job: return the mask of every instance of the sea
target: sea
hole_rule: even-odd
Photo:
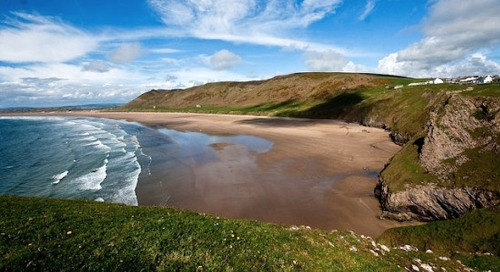
[[[104,119],[72,117],[0,117],[0,195],[16,195],[61,198],[81,198],[101,201],[122,203],[132,205],[138,205],[135,190],[142,168],[146,168],[151,159],[148,155],[144,153],[137,137],[147,128],[137,123]]]
[[[272,149],[273,143],[264,139],[247,135],[215,136],[197,132],[180,131],[164,128],[152,128],[133,122],[100,118],[83,117],[21,116],[0,116],[0,195],[12,195],[75,199],[89,199],[99,201],[138,205],[138,199],[135,191],[141,176],[151,176],[155,165],[164,166],[166,160],[174,171],[187,161],[194,162],[198,165],[216,160],[214,143],[229,143],[244,146],[250,151],[262,153]],[[164,171],[158,171],[161,178],[165,178]]]

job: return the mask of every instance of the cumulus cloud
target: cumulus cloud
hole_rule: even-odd
[[[42,91],[39,86],[35,87],[31,87],[22,83],[5,82],[0,84],[0,108],[10,107],[18,105],[27,106],[45,106],[50,105],[54,106],[73,105],[78,105],[92,103],[108,103],[127,102],[141,93],[150,89],[149,87],[139,85],[133,86],[107,85],[98,85],[94,84],[90,85],[76,84],[69,82],[62,82],[55,86],[53,86],[48,90]]]
[[[0,66],[0,98],[0,107],[6,107],[14,105],[33,105],[38,104],[50,105],[100,103],[108,101],[125,101],[133,99],[142,92],[151,89],[145,85],[156,82],[150,78],[157,74],[145,74],[140,71],[132,71],[125,69],[111,69],[107,72],[103,73],[83,71],[84,64],[44,63],[39,63],[23,67],[16,67]]]
[[[375,7],[375,0],[367,0],[363,13],[358,17],[358,20],[363,21],[370,15]]]
[[[108,55],[108,59],[111,61],[121,63],[128,63],[136,59],[141,56],[142,50],[141,45],[138,43],[127,43],[129,44],[124,44],[119,47]]]
[[[370,73],[375,72],[374,69],[372,69],[364,65],[359,64],[352,62],[354,61],[349,61],[343,68],[343,72],[347,72],[366,73]]]
[[[0,26],[0,61],[15,63],[32,62],[62,62],[72,60],[85,55],[96,48],[100,39],[64,23],[51,18],[21,13],[11,13],[14,17],[9,20],[3,22]]]
[[[210,58],[210,63],[212,68],[216,70],[223,70],[231,68],[241,63],[243,59],[239,56],[225,49],[219,51],[212,56]]]
[[[309,51],[305,53],[305,63],[308,69],[312,71],[342,71],[347,63],[343,55],[333,51],[319,52],[313,51]]]
[[[235,42],[244,42],[265,45],[270,45],[304,49],[332,49],[346,54],[347,50],[328,45],[286,38],[286,33],[297,29],[306,27],[315,22],[322,19],[327,15],[334,12],[343,0],[305,0],[300,2],[285,0],[244,0],[240,1],[222,0],[188,1],[176,0],[149,0],[149,5],[157,12],[161,19],[168,27],[183,30],[185,35],[205,39],[217,39]]]
[[[439,71],[441,76],[456,76],[464,73],[453,68],[470,62],[472,55],[481,49],[500,43],[500,15],[500,5],[494,0],[463,1],[459,0],[437,0],[432,2],[429,14],[422,24],[425,37],[419,41],[398,52],[392,53],[379,61],[378,70],[386,73],[416,76],[436,76],[434,73]],[[485,73],[492,65],[477,69],[477,73]],[[484,65],[493,63],[484,61]]]
[[[305,59],[305,63],[307,67],[311,71],[323,71],[346,72],[370,72],[373,70],[363,65],[357,64],[352,61],[347,61],[344,55],[338,53],[334,51],[319,52],[315,51],[307,51],[304,55]]]
[[[93,60],[95,61],[88,62],[83,64],[82,71],[96,72],[100,73],[104,73],[110,71],[111,68],[113,68],[113,66],[107,62],[100,60]]]

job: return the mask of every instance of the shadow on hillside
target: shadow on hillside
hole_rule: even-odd
[[[336,119],[351,122],[360,122],[371,109],[373,105],[360,107],[357,105],[365,99],[358,93],[353,92],[351,93],[343,93],[331,98],[324,102],[301,111],[292,109],[281,111],[275,114],[276,117],[288,117],[286,118],[254,118],[254,119],[238,121],[238,123],[245,124],[249,124],[263,126],[284,127],[297,126],[308,126],[328,122],[330,121],[317,119]],[[268,111],[276,109],[281,109],[298,102],[292,101],[286,101],[278,104],[266,106],[265,110]],[[259,105],[260,110],[264,108],[263,106]]]
[[[295,100],[290,99],[279,103],[277,104],[261,104],[244,108],[244,110],[249,112],[256,111],[264,111],[266,112],[278,110],[286,108],[294,107],[299,105],[302,103]]]
[[[317,120],[301,118],[286,118],[282,117],[278,118],[269,117],[265,118],[256,118],[238,121],[235,123],[244,124],[248,124],[261,126],[276,127],[289,127],[304,126],[308,126],[315,125],[326,121],[324,120]]]
[[[365,99],[360,94],[355,92],[353,93],[343,93],[333,97],[324,102],[302,111],[292,112],[287,112],[279,113],[278,116],[297,117],[303,118],[326,119],[345,119],[346,115],[352,114],[354,108]]]

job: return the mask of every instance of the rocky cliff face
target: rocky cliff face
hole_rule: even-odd
[[[499,98],[469,97],[459,94],[451,94],[442,107],[438,107],[435,111],[430,113],[430,117],[426,127],[426,135],[419,140],[419,164],[436,179],[433,184],[419,185],[411,185],[407,184],[405,189],[397,192],[391,192],[390,184],[381,177],[375,191],[375,195],[379,198],[383,211],[382,217],[400,220],[437,220],[454,218],[472,209],[491,206],[498,203],[498,191],[493,191],[475,186],[475,182],[457,182],[457,180],[468,177],[457,177],[457,173],[467,163],[479,159],[469,156],[471,150],[480,155],[488,152],[498,159],[500,155],[500,102]],[[491,180],[491,176],[486,175],[488,180],[484,181],[486,185],[496,184],[500,182],[498,175],[492,175],[495,180]]]
[[[494,205],[497,201],[494,193],[484,190],[472,187],[454,188],[445,188],[432,185],[409,187],[403,191],[395,193],[391,193],[389,186],[381,179],[375,189],[376,196],[379,197],[383,212],[381,217],[401,221],[409,221],[414,219],[424,221],[452,219],[460,215],[473,209],[487,207]]]
[[[427,133],[419,156],[420,164],[428,171],[432,173],[442,180],[450,179],[450,174],[454,172],[462,165],[469,160],[464,151],[471,149],[475,149],[492,150],[498,153],[499,149],[498,138],[498,133],[500,133],[500,102],[491,98],[470,98],[455,94],[450,96],[442,110],[437,112],[432,112],[427,126]],[[446,161],[455,161],[454,165]]]

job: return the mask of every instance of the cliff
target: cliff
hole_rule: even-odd
[[[382,217],[400,220],[409,220],[413,219],[426,220],[438,220],[454,218],[473,209],[492,206],[498,203],[500,175],[500,103],[499,98],[475,96],[468,96],[457,93],[451,93],[442,106],[431,112],[422,137],[417,137],[412,144],[416,146],[418,154],[418,162],[427,177],[423,182],[405,182],[404,189],[394,190],[391,185],[399,183],[393,177],[382,174],[374,193],[379,198],[383,211]],[[385,169],[391,171],[390,166]]]

